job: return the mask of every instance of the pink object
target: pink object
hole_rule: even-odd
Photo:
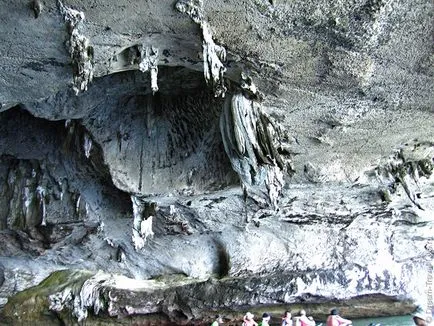
[[[304,315],[299,318],[300,324],[302,326],[315,326],[315,321],[311,320],[307,317]]]
[[[258,324],[254,321],[253,317],[255,316],[249,312],[244,316],[243,321],[243,326],[258,326]]]
[[[327,321],[326,326],[347,326],[352,324],[352,322],[337,315],[330,315],[327,319]]]

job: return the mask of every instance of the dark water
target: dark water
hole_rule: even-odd
[[[370,323],[379,324],[382,326],[414,326],[414,324],[411,315],[406,315],[408,316],[385,317],[366,319],[353,320],[353,326],[368,326],[369,324]]]

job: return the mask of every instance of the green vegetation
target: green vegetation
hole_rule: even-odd
[[[38,285],[18,293],[14,297],[9,298],[8,302],[4,308],[3,314],[6,319],[10,319],[17,320],[21,322],[40,321],[45,321],[52,319],[56,319],[56,317],[53,313],[49,311],[49,307],[48,296],[61,291],[68,287],[75,293],[79,292],[84,282],[94,274],[87,271],[60,270],[53,273]]]

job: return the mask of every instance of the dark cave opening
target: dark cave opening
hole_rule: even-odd
[[[4,230],[1,236],[13,243],[17,242],[17,248],[24,250],[40,246],[39,254],[53,243],[61,241],[73,232],[74,225],[78,225],[87,231],[94,232],[96,221],[90,223],[89,221],[98,217],[99,205],[111,206],[118,216],[132,215],[129,196],[115,187],[102,157],[101,148],[95,143],[87,157],[83,146],[88,135],[86,130],[79,121],[51,121],[33,116],[19,105],[0,114],[0,131],[2,136],[0,143],[0,190],[3,195],[0,200],[0,230]],[[31,245],[34,240],[39,243]]]
[[[219,128],[219,120],[223,99],[215,98],[203,79],[202,73],[181,67],[161,67],[159,74],[160,91],[153,95],[149,86],[149,75],[138,71],[126,71],[96,79],[87,92],[74,96],[68,91],[37,103],[16,106],[0,114],[0,131],[3,136],[0,142],[0,188],[5,195],[0,202],[0,226],[2,230],[13,230],[24,231],[30,238],[41,242],[46,247],[61,240],[74,230],[74,225],[82,223],[92,215],[94,219],[101,215],[101,206],[117,217],[132,217],[130,194],[141,196],[160,194],[189,195],[212,191],[239,184],[239,178],[233,170],[224,149]],[[85,230],[94,232],[93,225]]]

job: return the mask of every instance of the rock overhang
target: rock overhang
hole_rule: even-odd
[[[229,87],[228,97],[234,95],[232,87],[238,88],[241,72],[247,72],[264,96],[261,109],[286,132],[295,173],[287,184],[279,212],[269,211],[256,202],[238,203],[229,202],[220,206],[205,197],[223,186],[231,189],[238,181],[226,157],[215,157],[222,149],[207,148],[213,154],[202,162],[217,162],[215,170],[204,165],[201,171],[213,175],[216,170],[222,171],[216,182],[199,174],[195,165],[201,154],[193,156],[190,170],[177,163],[180,170],[163,176],[152,186],[147,177],[152,177],[138,162],[134,156],[153,142],[133,142],[125,135],[143,130],[144,139],[169,121],[173,121],[172,126],[195,120],[182,121],[183,111],[163,121],[148,102],[171,102],[168,95],[189,93],[184,103],[202,106],[202,111],[188,111],[212,120],[219,116],[223,104],[210,95],[203,80],[203,60],[201,28],[186,16],[176,12],[172,0],[151,6],[120,1],[115,4],[71,2],[65,4],[84,13],[86,18],[82,30],[93,50],[93,79],[87,91],[76,96],[70,89],[71,71],[64,42],[70,37],[56,3],[47,1],[36,20],[21,3],[9,4],[12,15],[25,15],[16,30],[27,41],[33,34],[25,29],[30,25],[50,27],[55,32],[48,47],[19,43],[9,51],[25,54],[19,63],[7,56],[4,67],[20,67],[22,74],[3,73],[4,90],[0,95],[3,110],[18,104],[36,116],[49,120],[80,119],[94,145],[102,148],[102,156],[116,187],[148,202],[160,203],[166,200],[149,194],[172,192],[187,206],[192,205],[191,188],[210,206],[194,214],[161,205],[161,211],[157,214],[156,237],[171,233],[180,237],[175,243],[194,257],[196,246],[212,249],[199,251],[207,258],[196,266],[182,259],[169,263],[169,256],[153,262],[142,272],[138,266],[158,253],[155,248],[133,253],[130,242],[122,237],[121,231],[131,232],[131,225],[124,229],[106,231],[105,249],[100,252],[111,260],[114,269],[140,278],[179,271],[195,276],[222,272],[242,277],[252,274],[271,273],[278,264],[276,257],[268,270],[269,254],[259,250],[242,252],[240,245],[247,242],[257,249],[262,227],[265,240],[277,231],[274,227],[296,224],[287,231],[306,235],[320,232],[325,238],[346,235],[347,239],[334,245],[331,240],[323,246],[334,252],[321,256],[323,243],[319,239],[311,249],[318,248],[309,268],[320,269],[324,261],[348,260],[348,265],[330,265],[344,271],[355,292],[387,292],[384,286],[410,285],[400,294],[408,298],[421,291],[421,284],[411,283],[412,265],[425,269],[425,260],[430,257],[423,244],[432,240],[430,177],[421,174],[420,163],[427,159],[432,165],[432,77],[429,16],[433,5],[423,1],[413,4],[375,1],[331,4],[325,0],[319,4],[257,1],[244,3],[204,2],[204,14],[217,44],[226,46],[227,52],[225,82]],[[225,233],[238,239],[235,246],[232,239],[218,236],[222,226],[205,228],[198,220],[227,220],[227,209],[235,209],[233,228],[250,212],[254,224],[252,236],[240,231]],[[153,71],[157,65],[159,94],[152,96],[152,80],[147,73],[137,73],[143,57],[148,58],[142,69]],[[287,265],[299,271],[309,258],[298,255],[294,247]],[[103,233],[94,234],[84,222],[85,236],[93,239],[90,244],[103,247]],[[219,242],[202,240],[188,241],[198,232],[210,232]],[[124,150],[130,146],[129,163],[110,149],[120,146]],[[143,117],[126,122],[127,112],[143,112]],[[394,269],[388,274],[381,273],[385,258]],[[107,119],[102,115],[124,107],[129,108]],[[351,193],[348,187],[364,189],[345,199],[343,193]],[[84,140],[80,136],[77,145],[87,157]],[[217,261],[226,261],[224,269],[212,264],[217,252]],[[366,255],[357,251],[361,240],[366,244]],[[114,266],[136,260],[136,267]],[[101,219],[110,229],[119,222]],[[245,257],[249,257],[253,270],[245,269]],[[275,250],[280,252],[288,247],[284,240]],[[28,162],[18,166],[31,174]],[[275,226],[267,226],[268,219],[278,219]],[[183,179],[177,187],[173,181],[176,175]],[[36,27],[36,41],[42,32],[43,27]],[[313,185],[314,191],[300,190],[306,185]],[[239,199],[243,194],[234,191],[231,196]],[[333,292],[332,287],[324,289],[327,297]],[[96,158],[87,141],[90,158]],[[183,142],[190,137],[181,132]],[[108,217],[116,211],[104,210]],[[158,52],[158,65],[152,60]],[[115,98],[119,103],[108,108]],[[123,132],[118,138],[115,128]],[[99,206],[95,197],[93,208]],[[124,199],[122,205],[132,205]],[[204,130],[212,129],[203,123]],[[257,254],[263,258],[255,262]]]

